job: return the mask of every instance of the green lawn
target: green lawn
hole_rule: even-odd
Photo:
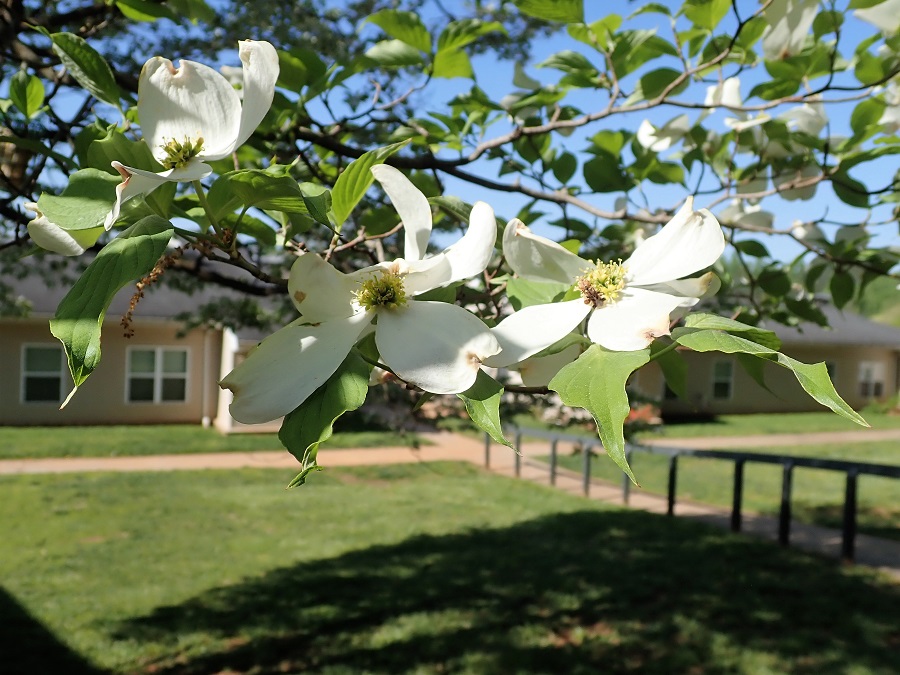
[[[793,517],[801,521],[835,527],[841,526],[844,486],[844,473],[798,467],[794,469],[792,509]],[[858,487],[858,520],[861,531],[874,535],[900,539],[900,481],[876,476],[860,476]],[[729,461],[683,457],[678,462],[677,497],[730,508],[732,496],[733,463]],[[740,451],[803,456],[896,465],[900,463],[900,445],[895,441],[875,442],[816,446],[767,447]],[[782,472],[781,466],[749,463],[745,465],[743,504],[745,510],[774,515],[779,512]],[[643,453],[635,453],[632,466],[643,490],[660,494],[667,493],[668,457]],[[621,481],[621,472],[605,455],[592,460],[592,476],[599,479]],[[581,455],[559,457],[559,466],[582,472]]]
[[[864,430],[864,428],[831,412],[811,412],[809,413],[781,413],[738,415],[721,415],[708,422],[673,423],[662,426],[660,430],[662,436],[676,438],[720,436],[739,436],[765,434],[846,431]],[[900,429],[900,415],[893,415],[865,411],[861,412],[873,429]],[[657,432],[644,432],[655,436]]]
[[[498,477],[456,463],[325,471],[300,490],[280,489],[293,474],[275,470],[22,476],[0,478],[0,560],[3,672],[96,675],[103,673],[434,673],[439,672],[500,673],[897,673],[899,585],[875,574],[692,523],[607,507],[543,487]]]
[[[147,426],[0,427],[0,459],[60,457],[100,457],[217,452],[235,452],[284,449],[275,433],[261,434],[240,433],[226,436],[211,428],[203,428],[198,425],[145,425]],[[331,448],[345,448],[410,445],[418,440],[410,434],[376,431],[346,431],[336,432],[326,445]]]

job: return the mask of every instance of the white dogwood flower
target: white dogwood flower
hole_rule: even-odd
[[[819,0],[777,0],[766,7],[762,15],[768,25],[762,37],[763,52],[765,60],[778,60],[797,54],[801,51],[819,8]]]
[[[289,282],[289,295],[302,316],[265,340],[219,384],[235,394],[230,410],[233,418],[246,423],[268,422],[295,409],[336,371],[354,345],[374,327],[375,341],[381,359],[400,379],[433,393],[460,393],[473,386],[482,361],[501,351],[498,342],[484,323],[468,311],[454,304],[414,299],[417,295],[482,273],[493,253],[497,227],[492,208],[481,201],[473,206],[466,234],[448,249],[432,257],[424,257],[432,226],[431,209],[426,197],[399,171],[384,164],[371,168],[399,214],[405,230],[404,258],[382,263],[346,275],[312,252],[302,255],[292,266]]]
[[[27,230],[34,244],[46,250],[66,256],[77,256],[81,254],[95,243],[103,232],[104,228],[100,226],[86,229],[68,230],[64,229],[47,218],[39,208],[37,203],[28,202],[23,204],[24,208],[35,213],[36,217],[27,224]]]
[[[636,134],[637,141],[644,147],[654,152],[661,152],[671,147],[679,141],[690,131],[691,125],[689,117],[683,114],[678,116],[659,127],[655,127],[649,120],[643,120]]]
[[[886,0],[868,8],[855,9],[853,13],[856,17],[873,25],[881,31],[885,37],[890,37],[896,34],[900,31],[900,0]]]
[[[520,362],[559,340],[587,318],[587,335],[591,341],[611,350],[630,351],[645,348],[657,337],[669,334],[670,314],[679,307],[691,307],[706,293],[715,278],[711,273],[698,278],[683,278],[713,264],[724,251],[725,241],[721,226],[709,210],[694,211],[691,198],[659,232],[645,240],[626,261],[607,262],[585,260],[552,241],[534,234],[521,221],[513,220],[504,228],[503,253],[513,271],[522,278],[573,284],[581,297],[569,301],[526,307],[503,320],[492,331],[503,349],[500,354],[485,361],[488,366],[502,366]]]
[[[240,95],[223,75],[211,67],[189,60],[182,60],[176,69],[170,60],[157,56],[147,61],[141,71],[138,92],[138,113],[144,140],[150,148],[154,157],[166,170],[157,173],[126,166],[117,161],[111,163],[124,179],[117,189],[117,200],[105,223],[108,230],[118,217],[122,203],[131,197],[148,193],[167,181],[194,181],[209,175],[213,169],[205,162],[221,159],[231,154],[251,136],[270,108],[279,71],[278,54],[268,41],[240,41],[239,54],[242,63],[243,81]]]

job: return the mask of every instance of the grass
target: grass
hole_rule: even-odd
[[[281,490],[289,473],[272,470],[154,474],[98,474],[23,476],[0,478],[0,529],[5,553],[0,558],[3,671],[10,673],[178,673],[374,672],[561,673],[896,673],[900,587],[880,576],[692,523],[607,507],[540,486],[493,476],[456,463],[326,471],[299,491]]]
[[[649,438],[682,438],[724,436],[748,436],[766,434],[828,432],[839,431],[866,431],[862,427],[831,412],[811,412],[807,413],[773,413],[734,415],[720,415],[710,420],[678,422],[667,423],[651,430],[638,432],[636,436],[637,440]],[[595,436],[594,430],[581,427],[562,428],[536,419],[526,413],[514,416],[514,424],[525,429],[558,430],[568,434],[590,436]],[[900,429],[900,415],[892,415],[867,411],[862,412],[873,429]]]
[[[187,454],[213,452],[241,452],[263,450],[284,450],[276,433],[260,434],[243,433],[224,436],[214,429],[193,425],[146,425],[148,426],[0,427],[0,459],[64,457],[94,457],[137,456],[159,454]],[[410,445],[417,439],[411,434],[377,431],[345,431],[336,433],[327,443],[328,448],[348,448]]]
[[[799,467],[794,470],[792,501],[792,516],[799,521],[837,528],[841,527],[844,490],[844,473]],[[861,532],[900,540],[900,480],[874,476],[860,476],[858,487],[858,523]],[[683,457],[678,462],[678,498],[731,508],[733,463],[729,461]],[[774,447],[740,450],[748,452],[762,452],[886,464],[898,464],[900,457],[896,441],[872,441],[837,445]],[[780,505],[782,471],[780,466],[748,463],[745,467],[743,505],[746,510],[766,514],[777,515]],[[644,491],[660,494],[667,494],[668,458],[644,453],[635,453],[632,467]],[[603,455],[592,462],[592,477],[621,482],[621,471]],[[559,457],[559,466],[582,472],[582,458],[578,456]]]
[[[812,412],[808,413],[780,413],[737,415],[719,415],[711,421],[664,424],[659,433],[664,437],[678,438],[720,436],[738,436],[767,434],[824,432],[864,430],[864,428],[831,412]],[[900,415],[890,415],[863,410],[862,414],[873,429],[900,429]],[[657,432],[644,432],[655,436]]]

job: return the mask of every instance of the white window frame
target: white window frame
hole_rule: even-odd
[[[859,395],[868,400],[881,398],[886,395],[886,368],[884,362],[880,361],[860,361],[858,367],[857,383]],[[876,393],[876,387],[881,390]]]
[[[135,345],[126,347],[124,399],[126,405],[175,405],[187,403],[190,399],[190,392],[191,350],[187,347],[141,345]],[[163,379],[171,379],[179,377],[179,373],[163,373],[163,355],[167,352],[183,352],[185,356],[185,370],[183,374],[185,385],[185,394],[183,400],[162,400],[162,389]],[[153,400],[130,400],[130,382],[133,376],[149,379],[152,375],[153,381]],[[155,353],[153,373],[132,373],[131,368],[132,353],[138,351],[151,351]]]
[[[63,401],[64,393],[64,385],[67,381],[68,368],[67,361],[63,348],[59,343],[46,342],[22,343],[20,354],[20,375],[19,398],[20,403],[24,405],[52,405],[57,406]],[[60,383],[58,400],[34,401],[27,400],[25,394],[26,390],[25,384],[28,377],[46,377],[59,375]],[[58,372],[48,371],[27,371],[26,356],[28,348],[40,348],[44,349],[51,348],[60,351],[60,368]]]
[[[734,389],[734,380],[735,374],[734,361],[731,359],[718,359],[713,362],[711,372],[711,390],[710,388],[711,399],[717,401],[727,401],[733,399]],[[728,366],[729,370],[727,380],[719,379],[716,373],[716,369],[719,364],[724,364]],[[728,396],[716,396],[716,384],[725,383],[726,381],[728,385]]]

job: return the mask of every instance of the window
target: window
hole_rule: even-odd
[[[861,397],[870,398],[877,398],[884,395],[885,364],[881,362],[864,361],[859,364],[859,389]]]
[[[23,402],[48,403],[59,404],[62,400],[62,386],[66,371],[66,363],[61,346],[49,345],[26,345],[23,350],[21,398]]]
[[[733,361],[716,361],[713,366],[712,395],[714,399],[722,400],[731,398],[733,385]]]
[[[164,402],[184,402],[187,398],[188,351],[184,349],[160,348],[132,348],[128,350],[127,401],[132,403],[137,402],[159,403]]]

